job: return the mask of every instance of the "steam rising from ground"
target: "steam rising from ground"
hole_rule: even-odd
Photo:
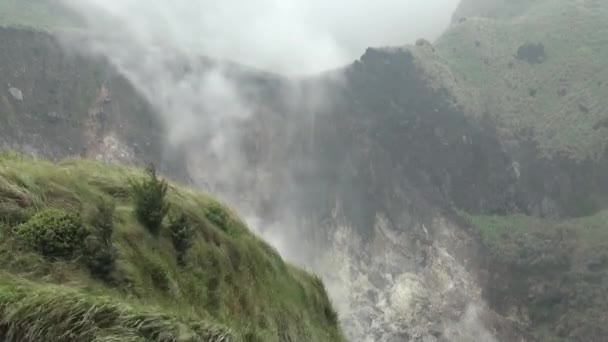
[[[90,25],[106,34],[116,36],[129,35],[141,42],[148,44],[169,44],[181,50],[231,60],[269,70],[285,73],[306,73],[315,72],[341,65],[358,56],[369,46],[404,45],[421,37],[433,39],[446,27],[458,0],[247,0],[172,0],[62,0],[71,8],[87,17]]]
[[[407,44],[420,37],[434,38],[446,25],[458,0],[290,0],[171,0],[62,0],[64,4],[84,18],[90,33],[82,43],[88,51],[107,58],[155,108],[165,123],[170,145],[186,147],[188,161],[195,166],[207,167],[207,176],[213,184],[226,184],[246,177],[246,154],[241,148],[242,124],[255,113],[256,107],[245,99],[241,85],[228,76],[231,64],[213,62],[201,56],[232,60],[264,69],[287,74],[311,73],[338,66],[355,58],[368,46]],[[299,250],[283,235],[264,236],[290,259],[300,259]],[[477,326],[476,313],[472,311],[455,330]],[[308,94],[311,98],[297,100],[305,103],[326,104],[324,97]],[[254,226],[259,222],[255,216],[247,220]]]
[[[292,75],[319,71],[338,66],[356,58],[368,46],[410,43],[420,36],[434,37],[448,24],[450,15],[459,0],[333,0],[221,0],[59,0],[66,6],[84,19],[88,34],[77,51],[86,50],[106,58],[150,101],[166,125],[170,145],[183,147],[190,152],[186,157],[193,165],[214,164],[211,183],[228,185],[246,172],[239,127],[256,109],[244,98],[242,86],[227,76],[228,65],[211,61],[203,56],[220,60],[230,60],[268,70]],[[307,94],[307,98],[296,101],[317,106],[326,105],[324,97]]]

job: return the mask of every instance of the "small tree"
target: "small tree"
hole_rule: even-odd
[[[95,236],[87,240],[86,256],[85,261],[92,274],[98,278],[108,281],[112,281],[112,274],[115,268],[116,253],[112,245],[112,238],[114,230],[114,223],[113,219],[115,208],[114,202],[109,201],[102,199],[98,205],[96,211],[91,219],[91,224],[96,230]]]
[[[140,223],[146,227],[152,234],[157,235],[159,232],[164,218],[168,212],[169,206],[166,200],[166,196],[168,185],[166,181],[158,178],[156,170],[152,164],[146,169],[147,177],[140,181],[135,181],[131,182],[131,186],[135,205],[135,214]]]
[[[185,266],[185,257],[188,250],[192,244],[192,238],[193,232],[189,221],[186,215],[182,213],[179,217],[171,220],[171,224],[169,227],[174,248],[177,254],[177,262],[179,266]]]
[[[115,209],[115,203],[102,198],[97,206],[97,210],[96,211],[91,219],[91,223],[97,230],[97,234],[102,243],[107,246],[111,246],[112,242],[112,238],[114,229],[114,220],[113,220]]]

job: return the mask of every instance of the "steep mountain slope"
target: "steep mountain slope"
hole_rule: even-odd
[[[475,258],[475,243],[449,208],[453,201],[475,213],[506,213],[518,206],[512,190],[516,174],[490,127],[484,130],[468,120],[440,81],[445,77],[436,64],[420,63],[433,53],[428,45],[406,50],[370,50],[358,63],[330,74],[294,82],[282,78],[237,67],[228,69],[225,74],[241,86],[242,95],[254,112],[251,117],[236,128],[240,141],[239,149],[248,153],[245,163],[228,179],[209,168],[215,165],[221,170],[225,161],[218,160],[203,147],[208,145],[205,135],[174,151],[169,162],[167,150],[156,148],[164,143],[164,133],[148,103],[104,62],[90,57],[78,57],[64,53],[56,37],[40,32],[5,29],[7,45],[22,48],[6,50],[5,63],[21,73],[7,76],[23,96],[15,98],[7,88],[3,110],[11,120],[6,128],[5,146],[57,158],[81,154],[105,160],[126,162],[153,161],[173,176],[209,186],[247,214],[258,217],[265,236],[279,236],[292,247],[283,250],[292,259],[315,269],[331,282],[330,292],[337,301],[349,336],[354,340],[447,339],[464,341],[489,334],[495,328],[502,337],[519,333],[501,318],[486,313],[473,272],[463,266]],[[71,86],[91,94],[81,103],[53,94],[47,85],[57,84],[58,94],[72,94]],[[72,120],[44,121],[28,113],[39,103],[42,113],[53,111]],[[207,62],[183,60],[191,78],[199,71],[203,80]],[[21,56],[34,55],[40,49],[43,71],[30,68],[37,63]],[[481,185],[473,175],[482,173],[494,175]],[[37,140],[19,132],[35,133],[44,136]],[[410,295],[410,288],[433,289]],[[68,76],[52,84],[57,74]],[[395,253],[387,256],[381,244]],[[490,317],[483,325],[477,321],[484,316]],[[319,98],[319,89],[323,89],[326,95]]]
[[[601,1],[464,0],[455,16],[454,25],[434,44],[421,40],[413,47],[370,49],[354,64],[314,77],[294,80],[233,65],[222,68],[223,76],[238,86],[238,96],[251,112],[249,117],[230,129],[242,160],[223,159],[211,151],[209,136],[197,136],[170,150],[164,145],[166,133],[154,88],[120,77],[111,62],[87,55],[76,57],[63,49],[56,37],[70,40],[70,36],[5,28],[1,63],[11,67],[0,72],[10,83],[0,94],[0,119],[8,118],[1,138],[5,146],[53,157],[78,155],[122,162],[154,161],[169,175],[212,190],[238,207],[248,217],[254,217],[264,235],[277,244],[286,257],[322,273],[349,338],[354,341],[601,341],[606,334],[603,313],[604,283],[605,209],[608,203],[608,160],[604,82],[606,4]],[[197,82],[218,62],[177,56],[170,68],[176,81]],[[72,118],[45,123],[37,113]],[[30,133],[42,136],[33,141]]]
[[[471,221],[482,233],[489,271],[485,294],[490,306],[501,312],[523,322],[531,328],[540,341],[602,341],[607,334],[605,313],[608,307],[606,282],[608,275],[607,268],[608,216],[605,210],[593,216],[562,221],[547,220],[523,215],[500,217],[492,216],[472,217]]]
[[[285,263],[271,247],[252,235],[236,216],[213,200],[203,195],[172,185],[167,194],[171,217],[157,235],[152,234],[137,221],[134,212],[136,205],[130,195],[130,184],[144,178],[142,171],[107,166],[85,161],[67,161],[55,164],[27,159],[18,155],[4,154],[0,157],[0,262],[2,275],[0,283],[0,336],[3,341],[36,341],[52,339],[66,341],[342,341],[337,320],[321,280]]]
[[[466,0],[462,2],[454,18],[454,24],[437,43],[438,54],[458,79],[459,86],[474,96],[460,99],[472,117],[490,118],[498,128],[499,136],[517,167],[521,191],[529,200],[525,212],[546,218],[525,216],[473,217],[472,221],[482,234],[490,271],[486,295],[491,307],[530,326],[541,341],[602,341],[606,333],[604,316],[595,312],[604,312],[604,254],[608,224],[603,211],[607,206],[608,181],[607,112],[605,81],[606,77],[605,58],[608,52],[607,28],[608,4],[602,1],[485,1]],[[573,216],[583,218],[562,220],[556,218]]]
[[[65,51],[54,36],[33,30],[8,28],[0,30],[0,41],[3,47],[0,56],[2,63],[0,74],[4,88],[0,97],[2,116],[0,143],[11,148],[28,151],[49,157],[58,158],[68,155],[81,155],[96,159],[143,160],[149,159],[151,155],[159,156],[162,143],[162,131],[160,123],[151,113],[150,106],[139,96],[135,95],[134,89],[102,60],[83,58]],[[145,141],[128,141],[127,136],[148,137]],[[123,144],[112,143],[118,140]]]
[[[499,1],[479,3],[474,1],[464,1],[456,15],[460,19],[437,42],[437,52],[458,78],[459,86],[468,89],[473,96],[458,100],[470,107],[469,114],[478,117],[488,117],[495,122],[501,138],[509,149],[513,159],[519,166],[526,192],[534,198],[532,202],[545,204],[530,207],[530,212],[550,217],[588,215],[606,204],[608,149],[608,117],[605,80],[607,76],[604,62],[608,54],[607,26],[608,4],[602,1]],[[507,13],[503,7],[517,7],[517,14],[495,18],[491,13]],[[552,176],[547,180],[547,169]]]
[[[291,215],[296,224],[291,241],[308,241],[302,252],[324,274],[341,310],[345,327],[352,340],[380,341],[421,340],[463,341],[489,338],[490,331],[504,338],[516,338],[517,330],[484,308],[475,278],[476,243],[452,209],[453,205],[478,213],[505,213],[516,209],[517,203],[514,192],[515,172],[490,127],[484,129],[471,122],[456,105],[449,90],[444,87],[434,87],[433,79],[420,71],[433,61],[428,45],[414,48],[386,49],[369,49],[360,60],[338,72],[310,81],[312,89],[322,88],[332,105],[319,108],[313,115],[297,119],[292,124],[300,129],[290,136],[289,159],[306,161],[302,164],[295,163],[290,171],[292,178],[276,186],[283,189],[273,205],[283,217]],[[267,172],[282,170],[279,165],[270,163]],[[492,175],[482,180],[481,174]],[[277,182],[281,178],[270,176]]]
[[[608,5],[600,1],[535,1],[521,14],[512,18],[495,20],[482,17],[473,17],[463,22],[455,24],[437,43],[437,48],[444,60],[463,82],[481,91],[480,96],[487,111],[496,118],[504,133],[517,137],[531,133],[545,155],[565,154],[577,159],[598,158],[605,152],[608,128],[604,124],[608,119],[605,109],[606,105],[604,80],[607,76],[603,60],[608,54],[605,19],[608,14]]]

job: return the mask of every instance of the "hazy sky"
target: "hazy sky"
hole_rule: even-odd
[[[129,30],[151,43],[166,42],[185,50],[228,59],[266,69],[286,73],[309,73],[341,65],[357,58],[370,46],[401,45],[414,42],[418,38],[422,37],[433,40],[447,25],[459,0],[168,0],[62,0],[71,7],[87,17],[90,24],[99,28],[105,25],[104,30]]]

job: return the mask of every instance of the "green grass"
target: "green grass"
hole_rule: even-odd
[[[605,62],[608,58],[608,26],[604,25],[608,17],[608,2],[595,0],[582,2],[562,0],[542,0],[529,3],[524,10],[518,9],[519,15],[498,19],[484,17],[470,18],[466,22],[454,24],[438,41],[436,45],[438,54],[459,79],[460,87],[469,88],[476,96],[461,101],[480,102],[483,106],[478,115],[489,113],[496,118],[502,136],[508,140],[531,131],[542,152],[548,156],[564,154],[576,159],[595,158],[601,156],[608,144],[608,100],[606,96],[608,71],[605,67]],[[518,48],[524,44],[541,42],[545,47],[547,60],[540,64],[530,64],[515,58]],[[507,1],[496,1],[506,5]]]
[[[582,267],[590,260],[601,259],[605,253],[608,258],[608,210],[604,210],[592,216],[567,220],[558,221],[523,215],[501,216],[468,216],[471,223],[480,234],[483,243],[494,258],[502,262],[520,266],[525,269],[534,269],[542,267],[549,267],[560,258],[567,258]],[[567,244],[568,250],[558,250],[557,242]]]
[[[487,289],[489,298],[500,303],[517,303],[531,322],[531,330],[540,341],[570,341],[597,340],[597,336],[605,336],[606,330],[603,314],[608,308],[608,288],[605,284],[608,280],[608,209],[588,217],[560,221],[548,220],[520,215],[499,217],[495,216],[468,216],[472,225],[479,233],[485,249],[490,272],[495,279],[491,288]]]
[[[129,303],[123,299],[119,301],[109,296],[88,294],[61,286],[43,285],[14,278],[3,273],[0,282],[0,316],[2,320],[0,331],[4,341],[10,342],[47,341],[122,341],[126,342],[147,341],[235,341],[238,337],[228,329],[219,324],[181,317],[165,313],[159,308]]]
[[[473,226],[477,228],[486,244],[491,245],[496,245],[513,236],[540,233],[544,233],[549,234],[558,231],[566,232],[572,236],[576,240],[579,245],[583,245],[586,249],[596,247],[603,247],[608,246],[608,209],[591,216],[560,221],[542,219],[537,217],[523,215],[501,216],[468,216]]]
[[[5,323],[19,330],[16,334],[35,334],[74,324],[73,329],[86,333],[93,328],[96,341],[174,341],[169,338],[144,336],[131,318],[143,315],[139,322],[148,322],[148,317],[163,316],[160,321],[150,318],[152,326],[160,325],[159,334],[175,334],[178,328],[192,332],[191,321],[216,331],[229,332],[237,339],[252,341],[343,341],[334,312],[323,285],[319,279],[284,262],[275,250],[251,233],[236,214],[208,196],[170,183],[168,198],[172,211],[185,213],[195,225],[193,241],[185,256],[185,266],[179,267],[166,221],[158,237],[151,235],[135,218],[128,180],[145,176],[141,170],[104,165],[84,160],[67,160],[56,164],[44,161],[28,159],[16,154],[1,154],[0,159],[0,230],[0,268],[5,275],[0,276],[0,307],[15,308],[20,313],[14,315],[0,309],[0,337],[7,333],[2,329]],[[36,212],[48,208],[58,208],[82,215],[84,221],[102,200],[115,202],[113,246],[117,254],[116,269],[113,282],[102,282],[93,277],[79,258],[68,260],[50,260],[23,246],[12,233],[13,228]],[[90,310],[114,317],[108,327],[92,322],[81,322]],[[67,337],[53,336],[52,340],[73,341]],[[195,338],[186,341],[216,341],[212,339]],[[217,210],[223,210],[222,220],[217,220]],[[39,322],[30,328],[25,322]],[[120,337],[110,337],[116,330]],[[34,295],[24,297],[24,292]]]
[[[60,6],[58,0],[2,0],[0,3],[0,26],[8,26],[27,27],[51,31],[59,29],[68,29],[77,27],[78,22],[74,16],[69,14],[65,9]]]

